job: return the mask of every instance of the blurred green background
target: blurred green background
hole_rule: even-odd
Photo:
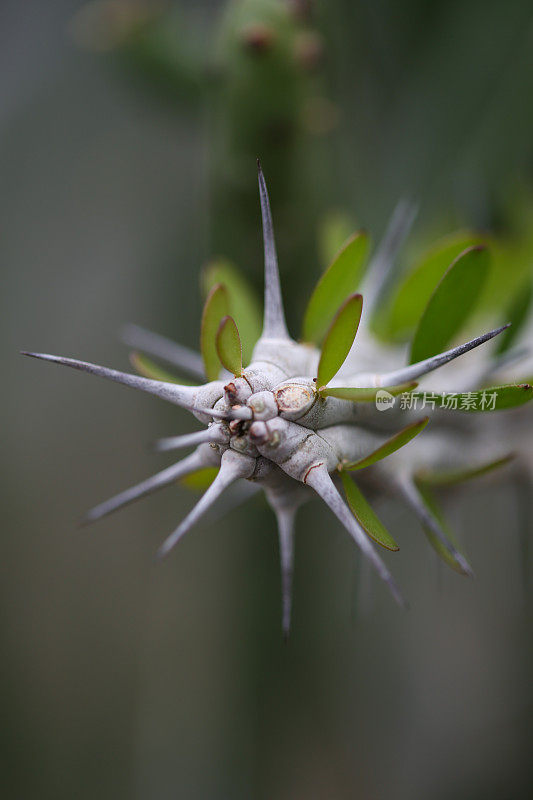
[[[150,60],[95,42],[75,0],[3,0],[0,5],[0,256],[2,268],[3,425],[2,656],[2,777],[5,798],[282,799],[522,798],[531,796],[532,684],[531,596],[521,581],[518,514],[512,485],[471,486],[450,511],[477,573],[475,582],[437,569],[416,521],[393,505],[380,510],[402,547],[388,559],[412,606],[401,613],[377,583],[365,584],[351,541],[316,503],[302,509],[297,533],[293,633],[288,647],[281,641],[277,537],[273,517],[259,499],[219,522],[199,525],[162,566],[152,563],[155,549],[195,500],[183,488],[169,489],[90,528],[76,528],[84,510],[171,462],[147,446],[159,436],[192,430],[186,413],[125,389],[18,357],[20,348],[70,355],[127,370],[127,352],[116,333],[131,320],[195,347],[202,304],[198,275],[207,258],[221,253],[234,259],[260,288],[262,260],[254,155],[261,155],[272,193],[281,269],[293,328],[321,265],[316,251],[320,220],[335,208],[379,237],[398,198],[411,195],[421,203],[412,248],[464,224],[505,234],[525,223],[515,210],[530,191],[533,161],[533,12],[530,2],[339,0],[317,3],[312,20],[301,23],[309,36],[303,75],[279,75],[273,96],[249,104],[265,77],[241,41],[219,31],[241,31],[239,18],[219,22],[227,4],[210,0],[180,2],[181,21],[173,41],[187,46],[185,84]]]

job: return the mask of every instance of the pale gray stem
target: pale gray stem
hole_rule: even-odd
[[[391,386],[415,380],[420,377],[442,366],[452,360],[464,354],[495,337],[510,325],[504,325],[472,340],[449,350],[414,364],[408,365],[398,370],[377,376],[378,382],[374,385],[387,386]]]
[[[229,435],[224,433],[221,429],[219,425],[213,425],[206,429],[184,435],[162,438],[156,442],[155,447],[156,451],[163,452],[181,449],[203,443],[226,443],[229,439]]]
[[[264,245],[265,273],[264,304],[264,318],[262,338],[271,339],[290,339],[286,325],[281,290],[272,219],[267,189],[261,166],[258,159],[258,177],[261,207]]]
[[[138,484],[120,493],[90,510],[82,520],[82,524],[93,522],[128,504],[172,483],[193,472],[207,466],[217,465],[219,457],[209,446],[201,446],[196,451],[177,463],[169,467]]]
[[[202,358],[200,354],[165,337],[145,329],[135,324],[128,324],[121,329],[121,340],[127,345],[157,358],[184,371],[191,376],[201,381],[206,381],[205,372]]]
[[[456,562],[464,574],[473,577],[474,573],[471,567],[463,555],[456,549],[447,536],[438,520],[424,502],[414,482],[409,478],[401,478],[394,481],[400,495],[418,518],[422,525],[430,529]]]
[[[67,366],[85,372],[96,375],[157,396],[174,404],[185,407],[191,407],[198,387],[191,387],[154,380],[123,372],[79,360],[46,354],[22,351],[23,355]]]
[[[418,212],[418,206],[409,199],[403,198],[397,204],[392,214],[380,244],[370,262],[366,271],[367,277],[360,292],[363,294],[365,305],[365,317],[368,321],[368,313],[372,311],[379,300],[391,276],[399,252],[409,234]]]
[[[352,537],[357,545],[372,564],[380,577],[387,585],[397,603],[402,606],[406,606],[398,586],[384,563],[378,555],[366,534],[350,511],[337,490],[324,464],[311,469],[306,478],[306,482],[324,501],[337,517]]]
[[[207,511],[226,489],[239,478],[247,478],[251,476],[255,467],[255,459],[235,452],[231,450],[227,450],[222,457],[220,470],[213,482],[196,505],[173,533],[166,539],[158,550],[157,557],[162,558],[168,554],[184,534],[188,532]]]

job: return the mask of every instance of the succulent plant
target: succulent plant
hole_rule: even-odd
[[[209,288],[202,319],[201,355],[134,326],[128,329],[126,339],[135,349],[132,360],[140,376],[77,360],[27,351],[23,354],[68,366],[144,391],[191,411],[206,427],[198,432],[160,440],[158,449],[166,451],[196,447],[186,458],[92,509],[85,519],[94,521],[185,476],[215,472],[215,476],[198,503],[158,549],[164,557],[235,481],[248,481],[253,490],[263,489],[276,517],[279,531],[283,603],[282,626],[286,636],[290,626],[295,514],[302,503],[317,494],[338,519],[401,605],[404,598],[374,544],[393,551],[399,548],[366,499],[368,493],[393,493],[415,512],[436,552],[455,570],[468,576],[472,569],[447,530],[434,494],[438,486],[452,486],[507,464],[512,457],[508,444],[482,435],[484,412],[500,411],[525,404],[533,398],[533,388],[528,382],[491,386],[491,376],[514,359],[513,352],[502,347],[494,360],[487,358],[487,343],[508,329],[506,324],[451,348],[471,313],[489,270],[488,251],[478,244],[459,249],[426,305],[414,335],[407,365],[397,366],[403,351],[385,344],[372,333],[371,318],[380,312],[383,289],[399,248],[413,220],[412,206],[401,203],[363,277],[368,242],[364,234],[354,234],[343,246],[315,288],[305,314],[301,341],[291,338],[285,320],[271,213],[265,180],[259,164],[259,186],[264,242],[265,282],[263,326],[250,311],[249,291],[227,264],[219,263],[206,281]],[[188,386],[150,360],[151,355],[173,365],[202,384]],[[418,389],[418,380],[449,363],[445,378],[424,392]],[[479,357],[461,368],[462,356],[482,346]]]

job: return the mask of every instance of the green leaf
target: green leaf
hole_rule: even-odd
[[[355,294],[346,300],[338,311],[328,331],[323,344],[317,372],[317,386],[319,391],[336,375],[344,362],[354,342],[361,316],[363,299],[361,295]]]
[[[361,388],[357,387],[327,387],[320,392],[323,397],[330,396],[354,402],[371,402],[375,400],[378,392],[385,391],[394,396],[396,396],[405,392],[410,392],[418,386],[417,382],[414,381],[394,386]]]
[[[388,550],[398,551],[399,547],[393,538],[383,525],[352,478],[345,472],[341,471],[340,474],[349,507],[354,515],[369,537]]]
[[[418,472],[415,479],[418,485],[423,484],[430,487],[449,487],[484,475],[507,464],[514,458],[514,454],[509,454],[505,456],[495,460],[467,468],[462,468],[447,470],[433,470],[425,469]]]
[[[209,381],[216,380],[220,374],[221,364],[216,347],[216,336],[221,321],[229,312],[229,302],[226,288],[220,282],[211,289],[207,297],[202,315],[200,345],[201,352],[204,362],[206,376]]]
[[[338,210],[334,210],[327,213],[319,223],[318,230],[318,251],[321,264],[327,265],[331,263],[339,251],[349,238],[354,228],[353,222],[350,217],[344,211]]]
[[[222,284],[226,289],[228,296],[228,313],[232,315],[238,327],[242,343],[244,363],[249,363],[253,349],[261,334],[262,318],[262,309],[256,293],[235,266],[225,259],[216,259],[208,264],[202,274],[202,287],[205,295],[217,284]]]
[[[235,322],[231,316],[225,316],[222,320],[218,329],[216,337],[216,348],[220,361],[225,369],[233,373],[236,377],[241,377],[242,373],[242,350],[240,336]]]
[[[179,482],[182,486],[195,491],[204,491],[209,487],[216,477],[220,467],[204,467],[180,479]]]
[[[365,468],[390,455],[398,450],[407,444],[424,429],[429,421],[428,416],[406,427],[385,442],[369,455],[358,461],[342,465],[344,470],[355,470]]]
[[[496,346],[495,353],[500,355],[509,350],[516,340],[528,318],[533,298],[533,287],[530,280],[528,283],[522,286],[513,299],[504,315],[505,322],[512,322],[511,326],[502,333],[499,338]]]
[[[416,484],[423,502],[439,523],[442,529],[456,550],[460,551],[454,536],[450,529],[441,509],[428,485]],[[428,540],[439,556],[453,569],[460,574],[464,574],[464,569],[457,561],[432,530],[428,526],[423,525],[424,532]]]
[[[347,240],[319,281],[311,297],[304,316],[302,335],[303,341],[320,344],[338,308],[357,288],[361,275],[368,249],[369,243],[368,236],[362,232],[358,232]]]
[[[455,258],[467,248],[481,243],[481,238],[470,233],[460,232],[442,239],[427,252],[403,281],[385,310],[380,316],[380,329],[385,337],[396,340],[404,341],[415,328],[436,285]]]
[[[472,312],[479,297],[489,273],[489,254],[485,248],[478,246],[463,251],[452,263],[433,293],[420,320],[412,342],[410,363],[415,363],[431,357],[443,351],[460,330]]]
[[[520,406],[530,401],[533,397],[533,386],[527,382],[522,384],[497,386],[468,392],[447,393],[423,392],[412,392],[408,400],[408,408],[423,410],[427,406],[444,410],[480,413],[504,410]]]
[[[137,352],[132,352],[129,357],[132,365],[141,376],[154,380],[176,383],[183,385],[192,385],[190,381],[184,380],[172,374],[161,367],[146,356]]]

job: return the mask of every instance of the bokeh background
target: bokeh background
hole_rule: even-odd
[[[318,243],[321,220],[339,210],[353,226],[364,224],[378,238],[398,198],[411,195],[421,203],[412,248],[464,225],[506,233],[523,224],[533,166],[533,12],[529,1],[332,0],[318,4],[300,42],[301,74],[279,72],[271,86],[257,65],[262,39],[242,42],[238,5],[229,14],[223,0],[190,0],[176,4],[181,15],[168,24],[163,51],[128,46],[106,17],[73,0],[3,0],[0,4],[0,215],[3,501],[2,572],[2,793],[5,798],[169,799],[422,798],[519,798],[531,796],[532,684],[531,598],[519,545],[521,522],[512,484],[472,485],[449,511],[477,571],[474,582],[437,568],[416,521],[393,505],[379,509],[402,545],[389,561],[411,602],[410,612],[400,613],[380,586],[359,580],[357,553],[340,528],[314,503],[302,509],[297,536],[293,632],[287,647],[281,641],[277,538],[273,517],[259,499],[213,525],[201,523],[163,565],[153,565],[154,550],[195,500],[183,487],[169,489],[87,529],[77,528],[84,510],[168,463],[148,446],[158,436],[190,430],[188,415],[152,398],[17,356],[19,348],[59,353],[127,369],[127,351],[117,338],[121,326],[132,320],[195,347],[201,310],[200,270],[211,255],[234,258],[260,288],[262,260],[254,156],[261,155],[271,187],[282,274],[293,326],[321,266]]]

